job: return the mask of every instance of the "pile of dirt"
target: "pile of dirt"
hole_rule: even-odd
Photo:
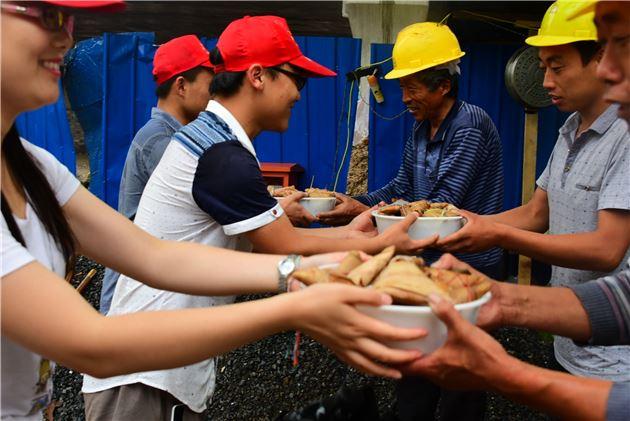
[[[368,161],[368,148],[369,140],[366,138],[353,147],[349,167],[346,194],[353,196],[367,193]]]

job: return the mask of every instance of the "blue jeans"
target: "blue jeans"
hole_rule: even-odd
[[[100,300],[100,305],[99,310],[101,314],[106,315],[109,311],[117,282],[118,278],[120,274],[109,268],[106,268],[103,279]]]

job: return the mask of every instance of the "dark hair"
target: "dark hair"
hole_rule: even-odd
[[[75,253],[75,238],[51,187],[44,174],[24,147],[14,124],[5,137],[2,146],[2,152],[6,158],[6,165],[18,189],[23,189],[27,200],[46,229],[60,248],[67,264],[66,272],[72,271],[71,263]],[[26,247],[24,239],[3,194],[2,195],[2,212],[10,232],[16,240]]]
[[[218,95],[224,97],[229,97],[235,95],[239,90],[242,85],[246,73],[245,71],[233,72],[227,72],[216,73],[211,83],[210,90],[211,95]],[[216,47],[210,51],[210,60],[213,65],[217,65],[224,64],[224,61],[218,48]],[[277,72],[270,68],[266,68],[272,78],[276,78]]]
[[[571,44],[575,47],[579,54],[582,62],[582,65],[585,66],[591,62],[601,50],[601,45],[596,41],[578,41]]]
[[[199,73],[205,69],[207,70],[209,68],[202,66],[198,66],[181,73],[174,76],[163,83],[157,87],[155,92],[158,98],[163,99],[167,97],[170,91],[173,84],[178,77],[183,77],[186,81],[191,82],[195,81]],[[155,75],[154,78],[155,81]]]
[[[426,70],[416,73],[417,80],[427,86],[430,92],[435,91],[443,81],[448,80],[450,83],[450,91],[445,95],[448,97],[457,98],[458,94],[458,86],[459,74],[450,74],[448,69],[435,69],[431,68]]]

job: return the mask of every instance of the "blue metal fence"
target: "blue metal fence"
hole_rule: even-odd
[[[276,162],[297,162],[305,168],[305,175],[301,178],[300,187],[308,186],[314,176],[314,186],[332,188],[334,183],[334,173],[342,158],[347,129],[346,117],[350,103],[350,132],[354,130],[354,118],[356,94],[349,101],[344,94],[348,94],[344,74],[360,66],[360,40],[347,38],[311,37],[295,37],[304,54],[334,70],[339,74],[336,78],[310,79],[302,93],[302,98],[293,109],[289,129],[283,134],[266,132],[261,134],[255,141],[255,147],[261,161]],[[348,155],[337,187],[337,191],[345,191],[348,162]]]
[[[28,140],[32,143],[49,151],[74,174],[76,171],[76,159],[74,145],[66,113],[65,101],[62,94],[59,99],[55,104],[49,105],[36,110],[19,115],[16,121],[16,125],[20,136]]]
[[[151,107],[156,103],[151,68],[152,59],[156,49],[153,33],[133,33],[129,34],[109,34],[79,43],[66,59],[67,71],[64,79],[69,98],[83,128],[91,164],[91,190],[112,206],[116,207],[120,177],[129,144],[135,133],[149,118]],[[345,73],[359,66],[361,41],[352,38],[296,37],[297,42],[307,55],[337,71],[338,78],[311,79],[302,93],[302,98],[294,107],[289,128],[284,134],[264,132],[254,141],[260,160],[270,162],[297,162],[307,170],[300,181],[300,187],[306,186],[314,175],[316,186],[331,188],[334,182],[334,173],[342,158],[346,139],[348,110],[350,114],[350,134],[353,130],[356,99],[356,88],[351,99],[347,97],[349,85],[345,82]],[[508,94],[504,86],[503,74],[506,62],[519,45],[474,45],[462,45],[466,53],[461,62],[460,98],[485,108],[495,123],[502,138],[506,183],[505,208],[520,204],[522,148],[524,118],[523,109]],[[404,110],[397,81],[381,80],[380,85],[386,99],[382,105],[371,100],[369,162],[368,186],[371,190],[386,184],[395,174],[399,166],[404,142],[414,121],[408,113],[390,121],[377,116],[393,116]],[[74,149],[65,113],[65,105],[62,97],[57,104],[20,116],[17,126],[23,136],[51,151],[74,172],[75,165]],[[540,111],[537,174],[542,171],[555,142],[557,130],[567,116],[550,107]],[[372,62],[380,61],[390,57],[392,45],[375,43],[372,47]],[[349,158],[347,156],[337,189],[344,191]],[[208,50],[214,47],[216,39],[202,39]],[[392,67],[389,62],[381,65],[385,73]]]
[[[462,48],[466,53],[460,64],[462,74],[460,80],[459,97],[486,110],[493,120],[499,132],[502,141],[505,182],[504,208],[511,208],[520,204],[522,175],[524,110],[509,95],[504,84],[504,69],[509,58],[521,45],[487,45],[463,44]],[[414,119],[408,114],[391,121],[382,119],[373,114],[370,123],[369,169],[368,186],[371,191],[384,185],[394,177],[399,167],[404,143],[409,135]],[[540,111],[537,162],[537,174],[542,173],[557,137],[557,130],[566,117],[552,106]],[[384,103],[378,104],[371,99],[371,105],[375,111],[384,116],[394,116],[404,109],[402,102],[398,81],[381,79],[379,82],[386,99]],[[392,44],[373,44],[372,49],[372,62],[379,62],[391,56]],[[383,73],[388,72],[391,68],[391,61],[382,65]]]
[[[75,77],[80,89],[75,88],[69,93],[72,104],[78,103],[80,123],[91,126],[87,130],[92,136],[86,138],[89,153],[96,158],[92,168],[90,189],[112,206],[116,207],[120,177],[129,145],[136,131],[149,119],[151,107],[156,103],[155,88],[151,73],[151,62],[156,49],[153,34],[145,33],[106,34],[100,39],[88,40],[78,46],[72,57],[68,72],[68,85],[75,85]],[[289,129],[283,134],[264,132],[254,142],[261,162],[297,162],[305,168],[305,174],[300,181],[300,187],[306,186],[314,175],[316,186],[332,187],[335,166],[341,159],[343,148],[337,148],[337,137],[346,132],[345,120],[340,126],[338,120],[343,111],[345,82],[343,75],[360,65],[360,40],[345,38],[315,37],[295,37],[305,54],[338,72],[341,76],[337,78],[311,79],[302,93],[302,98],[293,109]],[[86,99],[85,95],[92,96],[96,88],[102,91],[102,101]],[[341,175],[339,190],[344,190],[348,159]],[[208,49],[213,49],[217,39],[201,39]],[[94,54],[100,47],[103,56],[95,59]],[[351,127],[354,121],[354,107],[351,107]],[[102,87],[84,88],[101,83]],[[356,104],[356,97],[349,104]]]

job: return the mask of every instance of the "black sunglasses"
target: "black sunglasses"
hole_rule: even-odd
[[[304,87],[307,81],[307,78],[297,73],[278,67],[271,67],[271,69],[284,74],[291,78],[294,82],[299,92],[300,91],[304,88]]]

